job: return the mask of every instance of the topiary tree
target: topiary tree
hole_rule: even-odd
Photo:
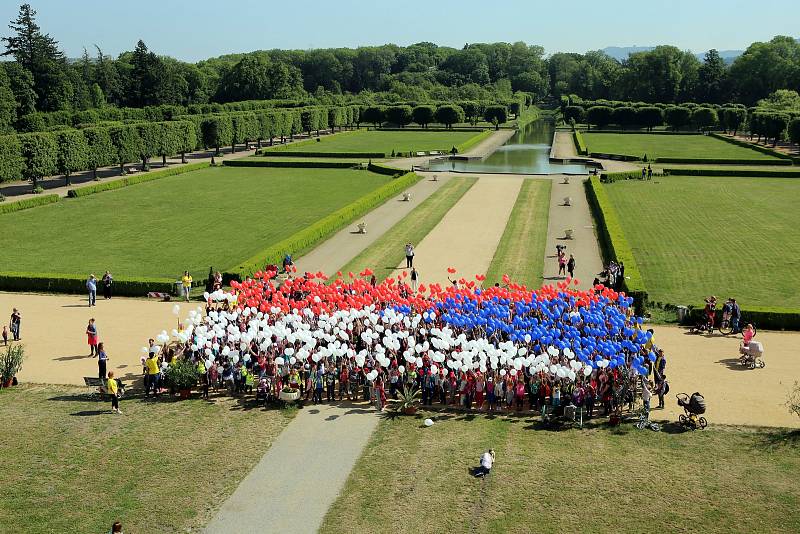
[[[583,123],[586,119],[586,114],[585,109],[581,106],[566,106],[562,113],[565,122],[570,123],[573,121],[576,123]]]
[[[744,125],[747,115],[746,109],[737,107],[726,107],[719,114],[726,131],[732,131],[733,135],[735,136],[738,130]]]
[[[114,161],[120,165],[120,174],[125,175],[125,164],[137,161],[141,156],[142,151],[140,147],[141,141],[139,137],[138,131],[135,125],[121,125],[111,127],[109,131],[110,138],[114,149]]]
[[[187,162],[185,157],[186,153],[192,151],[197,145],[198,136],[197,133],[197,128],[194,122],[186,120],[174,122],[176,130],[175,134],[177,141],[177,152],[181,154],[181,162],[185,164]]]
[[[664,118],[667,125],[675,131],[679,130],[689,124],[692,112],[690,108],[682,106],[674,106],[664,109]]]
[[[17,135],[8,135],[4,136],[0,136],[0,182],[19,180],[23,175],[25,168],[25,162],[22,155],[20,141]]]
[[[33,189],[36,192],[38,188],[38,181],[45,176],[51,176],[57,172],[57,145],[55,137],[52,133],[39,132],[20,135],[21,153],[24,163],[23,177],[31,181]]]
[[[433,122],[435,115],[435,109],[433,106],[425,105],[420,105],[413,108],[412,113],[412,118],[413,122],[423,127],[423,128],[427,128],[429,123]]]
[[[789,121],[789,116],[784,113],[770,113],[766,115],[765,132],[766,137],[773,139],[773,148],[777,145],[778,140],[783,139],[787,129]]]
[[[503,105],[490,105],[485,108],[484,113],[484,119],[495,126],[496,130],[499,130],[499,125],[507,122],[507,108]]]
[[[231,145],[233,154],[235,151],[235,145],[238,143],[244,143],[247,149],[250,141],[254,140],[258,137],[259,127],[259,123],[255,113],[248,112],[231,116],[232,126],[232,136]]]
[[[88,166],[88,154],[89,148],[85,137],[80,130],[65,130],[55,133],[57,148],[57,171],[65,176],[65,186],[71,185],[70,175],[74,172],[85,170]]]
[[[612,119],[613,109],[609,106],[599,105],[601,106],[593,106],[587,109],[586,116],[587,123],[591,128],[591,124],[595,124],[598,128],[602,128],[610,123]]]
[[[139,135],[139,144],[140,156],[142,163],[141,171],[146,171],[150,170],[149,161],[150,158],[159,153],[160,149],[162,130],[161,124],[157,122],[150,122],[136,125],[136,129]]]
[[[662,108],[654,106],[644,106],[638,108],[636,111],[637,118],[636,119],[637,123],[647,128],[648,131],[652,131],[652,127],[661,126],[664,121]]]
[[[464,101],[459,104],[464,111],[465,117],[471,125],[476,125],[483,111],[483,105],[477,102],[473,101]]]
[[[800,145],[800,118],[793,118],[789,123],[787,128],[787,132],[789,140],[796,145]]]
[[[371,123],[377,128],[381,125],[384,120],[384,112],[382,108],[378,106],[370,106],[365,108],[361,114],[361,118],[364,122]]]
[[[693,110],[691,120],[692,123],[695,128],[701,131],[716,126],[718,122],[718,115],[715,109],[704,107],[700,107]]]
[[[158,145],[156,154],[162,158],[162,166],[167,166],[167,157],[174,155],[179,152],[181,131],[180,122],[167,121],[158,123],[160,130],[160,134],[158,140]]]
[[[449,105],[443,105],[438,107],[435,113],[435,120],[441,124],[444,124],[448,129],[452,129],[452,125],[464,121],[464,111],[460,106],[447,104]]]
[[[518,118],[521,111],[521,103],[517,101],[509,102],[508,109],[509,112],[514,114],[514,119],[516,120]]]
[[[628,106],[624,106],[622,107],[614,108],[612,115],[612,121],[620,126],[623,130],[627,127],[632,126],[637,123],[637,112],[635,108]]]
[[[204,120],[201,124],[201,134],[204,146],[214,148],[216,157],[220,155],[220,147],[231,144],[233,138],[232,123],[230,116],[224,115],[215,115]]]
[[[92,128],[87,128],[82,131],[87,143],[87,167],[93,171],[93,179],[97,181],[97,168],[113,164],[116,162],[114,145],[111,140],[110,129],[106,127],[94,127]]]
[[[401,105],[397,106],[392,106],[387,108],[385,112],[385,117],[388,122],[404,127],[412,121],[412,108],[407,105]]]

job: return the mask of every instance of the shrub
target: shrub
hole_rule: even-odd
[[[361,113],[360,117],[363,122],[371,123],[377,128],[384,120],[384,112],[382,108],[378,106],[369,106],[364,109]]]
[[[362,158],[366,159],[375,158],[383,158],[387,156],[384,153],[370,152],[360,153],[362,152],[338,152],[334,153],[328,152],[298,151],[294,151],[275,149],[277,150],[264,150],[257,153],[263,157],[298,157],[321,158]],[[347,135],[346,134],[336,134],[338,135]]]
[[[0,356],[0,378],[4,384],[13,379],[21,369],[25,356],[25,350],[23,345],[18,343],[7,346],[5,353]]]
[[[261,269],[268,264],[278,264],[287,252],[298,254],[320,242],[356,219],[419,181],[422,178],[414,173],[407,173],[362,197],[278,243],[277,243],[230,270],[228,274],[233,279],[243,279]],[[396,173],[396,169],[391,170]]]
[[[708,135],[720,139],[735,145],[744,147],[762,153],[768,154],[777,158],[784,159],[791,159],[790,155],[780,152],[768,147],[758,145],[750,142],[744,141],[727,136],[712,132]]]
[[[425,105],[414,107],[412,111],[412,116],[413,122],[425,128],[434,120],[436,110],[433,106]]]
[[[663,124],[664,120],[663,112],[661,108],[653,106],[643,106],[645,107],[640,107],[636,110],[637,118],[637,122],[642,126],[646,127],[648,131],[652,131],[652,128]]]
[[[635,171],[627,171],[607,173],[602,173],[599,180],[604,183],[612,183],[623,180],[634,180],[642,178],[642,173],[640,169]],[[655,173],[654,171],[653,176],[664,176],[664,173]]]
[[[612,115],[612,121],[624,129],[629,126],[633,126],[637,120],[637,111],[633,107],[626,106],[622,107],[614,108]]]
[[[53,203],[60,201],[60,196],[57,194],[50,194],[30,198],[13,202],[3,203],[0,207],[0,214],[4,214]]]
[[[693,158],[671,157],[668,158],[660,157],[654,161],[658,163],[676,163],[699,164],[726,164],[749,165],[792,166],[792,161],[789,159],[776,159],[772,160],[764,159],[732,159],[710,158]]]
[[[611,122],[613,111],[611,107],[607,106],[595,106],[588,108],[586,115],[587,124],[595,124],[598,128],[602,128]]]
[[[465,116],[463,109],[460,106],[447,104],[449,105],[443,105],[438,107],[435,114],[435,118],[438,123],[446,125],[450,130],[453,124],[464,122]]]
[[[187,359],[179,359],[178,361],[168,365],[164,375],[165,381],[168,386],[179,391],[192,389],[197,383],[200,377],[199,371],[196,365]]]
[[[692,113],[691,109],[687,107],[677,106],[674,106],[664,109],[664,121],[674,130],[679,130],[689,124]]]
[[[680,168],[665,168],[664,171],[670,175],[679,176],[706,176],[755,177],[792,178],[800,178],[800,171],[785,171],[753,169],[748,170],[744,169],[702,169]]]
[[[386,109],[385,116],[386,120],[389,122],[403,127],[412,121],[412,107],[405,105],[398,106],[392,106]]]
[[[716,126],[718,122],[718,115],[715,109],[705,107],[701,107],[696,109],[692,112],[691,121],[695,128],[701,131]]]
[[[498,105],[490,105],[485,108],[484,113],[484,117],[485,121],[495,125],[497,127],[499,127],[499,124],[503,124],[507,122],[507,110],[506,106]]]
[[[39,273],[0,272],[0,290],[7,291],[34,291],[77,294],[83,294],[86,290],[86,277],[82,275],[70,275]],[[174,280],[170,279],[148,278],[130,278],[114,277],[114,293],[123,296],[143,296],[152,291],[171,293],[174,286]]]
[[[585,141],[580,131],[576,130],[573,133],[573,140],[578,154],[584,156],[588,154],[588,149],[586,145]]]
[[[19,180],[23,175],[25,168],[25,163],[22,154],[20,141],[18,136],[14,135],[0,136],[0,182]]]
[[[636,261],[613,206],[607,196],[603,186],[598,176],[591,176],[587,184],[587,190],[589,201],[594,213],[603,254],[606,261],[613,260],[624,263],[626,278],[624,282],[624,288],[627,294],[635,299],[637,309],[637,313],[643,311],[648,295]]]
[[[586,112],[582,106],[568,106],[564,108],[563,115],[564,120],[568,123],[573,120],[577,123],[583,123],[586,118]]]

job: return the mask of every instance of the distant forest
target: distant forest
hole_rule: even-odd
[[[305,99],[327,104],[357,101],[365,104],[465,100],[498,100],[522,91],[538,101],[573,94],[592,101],[600,99],[668,103],[688,102],[717,103],[734,102],[751,105],[780,89],[800,90],[800,44],[791,37],[778,36],[770,41],[754,43],[729,65],[713,49],[701,61],[692,53],[673,46],[659,46],[650,51],[634,53],[622,62],[596,50],[585,53],[555,53],[546,58],[543,47],[524,43],[471,43],[459,49],[423,42],[404,47],[389,44],[381,46],[308,50],[272,50],[226,55],[191,64],[152,52],[141,39],[134,48],[112,59],[99,46],[84,52],[82,59],[68,60],[56,40],[37,26],[35,10],[24,3],[3,40],[8,61],[0,62],[0,133],[12,132],[25,116],[36,112],[79,111],[107,106],[128,107],[199,104],[272,99]]]

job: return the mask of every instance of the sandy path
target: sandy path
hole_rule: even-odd
[[[577,158],[578,156],[572,137],[571,132],[561,131],[557,131],[554,137],[554,141],[552,153],[553,157],[561,159]]]
[[[502,129],[494,132],[476,146],[461,155],[467,156],[484,158],[489,156],[508,141],[516,132],[516,130],[510,129]],[[387,165],[405,169],[410,169],[415,166],[425,166],[430,160],[441,156],[420,156],[418,157],[404,158],[387,161]]]
[[[345,228],[296,261],[298,272],[317,272],[322,271],[330,275],[335,273],[337,269],[346,264],[379,238],[396,224],[411,211],[448,181],[450,176],[444,175],[435,182],[431,178],[425,177],[407,191],[413,195],[411,201],[402,201],[402,194],[390,200],[359,219],[356,223]],[[362,221],[367,223],[367,234],[362,234],[355,233],[357,223]]]
[[[88,357],[89,351],[85,331],[89,318],[96,318],[100,342],[104,342],[109,359],[108,369],[127,382],[141,377],[140,348],[146,345],[148,337],[153,337],[163,330],[171,331],[176,325],[176,319],[172,312],[174,304],[138,299],[114,298],[108,302],[99,297],[97,306],[89,308],[85,297],[70,295],[59,296],[49,295],[0,293],[0,309],[3,313],[3,321],[7,321],[13,307],[19,308],[22,313],[21,341],[26,346],[26,359],[18,378],[24,382],[83,385],[83,376],[98,376],[97,359]],[[181,303],[181,315],[185,318],[190,308]]]
[[[579,280],[581,288],[589,288],[593,280],[603,269],[601,255],[594,229],[594,223],[584,190],[584,178],[571,176],[568,184],[563,183],[565,176],[552,176],[553,184],[551,190],[549,220],[544,263],[543,276],[545,284],[553,284],[565,278],[558,275],[558,264],[555,248],[557,244],[566,245],[567,260],[570,254],[574,255],[576,263],[575,278]],[[573,239],[564,240],[566,228],[574,230]],[[570,206],[564,206],[564,197],[571,197]]]
[[[675,395],[680,392],[692,393],[697,390],[705,396],[708,407],[706,417],[710,423],[737,424],[771,426],[800,427],[800,418],[790,413],[785,405],[788,394],[796,381],[800,381],[797,348],[800,344],[800,332],[759,332],[756,339],[764,345],[766,368],[751,370],[740,365],[738,358],[739,336],[711,336],[688,334],[686,328],[654,326],[656,344],[665,350],[667,357],[666,375],[670,384],[670,393],[666,399],[666,410],[655,410],[654,417],[675,420],[682,411],[677,405]]]
[[[421,284],[439,283],[443,286],[449,285],[447,267],[454,267],[457,271],[455,276],[473,280],[475,274],[487,272],[506,225],[524,178],[516,176],[482,176],[475,184],[420,243],[415,245],[414,265],[419,273]],[[405,269],[405,259],[398,268]]]

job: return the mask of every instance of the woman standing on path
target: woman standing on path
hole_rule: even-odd
[[[574,272],[576,263],[573,255],[571,254],[570,253],[570,257],[567,263],[567,271],[569,274],[569,278],[574,278]]]
[[[565,255],[562,250],[561,252],[560,250],[558,257],[558,268],[559,266],[558,274],[559,276],[567,274],[565,272],[565,270],[567,262]]]
[[[405,245],[406,268],[413,268],[414,250],[413,246],[410,242]]]
[[[95,319],[91,318],[87,326],[86,331],[88,344],[90,348],[90,357],[95,356],[97,352],[98,340],[98,335],[97,328],[95,324]]]
[[[104,345],[101,341],[97,346],[98,369],[99,379],[106,377],[107,373],[106,369],[107,365],[108,358],[106,353],[104,349]]]
[[[103,291],[104,295],[104,299],[108,300],[112,298],[112,292],[113,278],[110,272],[107,270],[103,276],[101,282],[102,280]]]
[[[410,272],[412,290],[416,291],[417,289],[418,276],[418,272],[412,267],[411,274]]]
[[[107,386],[107,390],[111,397],[112,409],[112,413],[122,414],[119,408],[118,384],[114,376],[113,370],[108,373]]]
[[[10,319],[10,328],[14,341],[19,341],[20,339],[21,316],[21,312],[17,308],[13,308],[13,310]]]
[[[190,298],[191,290],[193,279],[188,270],[184,272],[184,274],[181,280],[185,301],[189,302]]]

